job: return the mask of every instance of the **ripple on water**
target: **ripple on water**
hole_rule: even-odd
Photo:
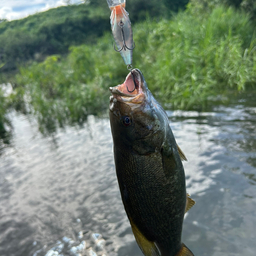
[[[0,163],[0,255],[23,255],[40,256],[61,255],[65,256],[76,255],[100,255],[123,256],[129,255],[138,256],[142,255],[135,241],[122,204],[115,173],[110,127],[108,119],[101,119],[90,116],[82,128],[71,127],[58,131],[53,139],[49,137],[43,137],[38,133],[35,121],[29,122],[25,116],[13,114],[12,118],[14,127],[13,145],[4,149]],[[190,210],[185,219],[183,237],[186,244],[196,255],[232,255],[236,256],[241,255],[253,256],[256,248],[253,240],[256,235],[253,225],[256,211],[255,161],[256,143],[255,125],[256,117],[255,109],[238,107],[220,108],[210,113],[186,112],[182,111],[168,112],[172,129],[179,145],[188,159],[184,164],[187,180],[188,191],[196,202],[195,206]]]

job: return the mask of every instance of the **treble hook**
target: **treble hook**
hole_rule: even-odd
[[[131,70],[131,74],[133,81],[134,85],[134,89],[131,91],[129,90],[127,86],[126,87],[128,92],[130,93],[134,92],[135,88],[136,90],[137,85],[133,74]],[[128,68],[132,69],[132,65],[130,65],[126,68],[130,69]]]
[[[135,47],[135,42],[133,42],[133,44],[132,48],[129,48],[126,44],[124,32],[123,28],[124,24],[122,20],[118,23],[118,25],[121,29],[121,33],[123,44],[123,45],[120,50],[116,49],[115,43],[114,46],[114,50],[118,52],[121,52],[122,50],[126,51],[126,49],[131,50],[133,50]]]

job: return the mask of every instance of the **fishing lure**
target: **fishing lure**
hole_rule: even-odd
[[[109,8],[110,8],[111,12],[110,21],[112,32],[117,48],[117,50],[115,46],[114,47],[115,50],[120,53],[128,69],[132,69],[132,60],[133,50],[135,46],[134,42],[133,41],[133,35],[130,21],[128,12],[125,9],[126,1],[124,0],[107,0]]]

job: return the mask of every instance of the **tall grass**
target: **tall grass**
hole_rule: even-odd
[[[97,46],[91,47],[84,45],[70,48],[70,53],[66,59],[62,59],[57,55],[50,56],[43,62],[39,64],[35,63],[28,67],[20,67],[20,73],[16,77],[19,88],[23,90],[28,109],[26,110],[37,116],[42,132],[55,129],[57,124],[61,126],[74,123],[83,123],[89,114],[98,114],[106,111],[108,103],[109,92],[108,88],[116,84],[124,78],[127,72],[126,68],[122,64],[118,55],[114,54],[110,57],[105,51],[112,52],[112,43],[108,35]],[[119,67],[115,64],[119,62]],[[15,96],[12,101],[15,102]]]
[[[237,90],[241,90],[245,88],[246,84],[255,84],[256,80],[255,71],[256,67],[255,62],[255,51],[256,42],[254,36],[254,29],[245,13],[236,12],[233,8],[226,9],[220,5],[210,13],[204,14],[193,13],[193,9],[188,9],[188,11],[179,13],[172,21],[164,20],[158,23],[148,23],[145,30],[143,26],[139,26],[135,28],[137,45],[136,58],[141,60],[138,66],[144,71],[147,80],[150,87],[161,100],[166,103],[171,103],[172,107],[185,109],[194,108],[200,109],[206,105],[210,97],[223,93],[232,88]],[[145,46],[140,47],[140,34],[145,34],[146,41]]]
[[[162,20],[158,22],[148,20],[133,27],[136,46],[134,53],[134,66],[140,69],[144,75],[149,87],[160,101],[173,108],[186,109],[194,108],[199,109],[205,108],[210,99],[231,89],[236,91],[243,90],[249,85],[255,86],[256,80],[256,73],[255,54],[256,44],[254,29],[245,13],[238,12],[233,9],[220,6],[207,13],[196,13],[192,6],[186,12],[181,12],[171,20]],[[75,47],[71,47],[69,55],[64,59],[56,55],[48,57],[43,63],[36,63],[28,67],[20,67],[20,73],[16,78],[18,85],[24,85],[25,96],[31,111],[36,114],[41,123],[48,123],[54,127],[56,123],[62,125],[66,122],[83,122],[89,114],[98,113],[107,109],[109,92],[107,87],[116,85],[123,81],[128,72],[119,54],[113,50],[111,36],[109,32],[93,46],[82,45]]]

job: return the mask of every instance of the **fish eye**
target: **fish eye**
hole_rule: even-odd
[[[123,119],[123,123],[126,127],[127,126],[131,125],[132,122],[130,117],[128,116],[124,116]]]

